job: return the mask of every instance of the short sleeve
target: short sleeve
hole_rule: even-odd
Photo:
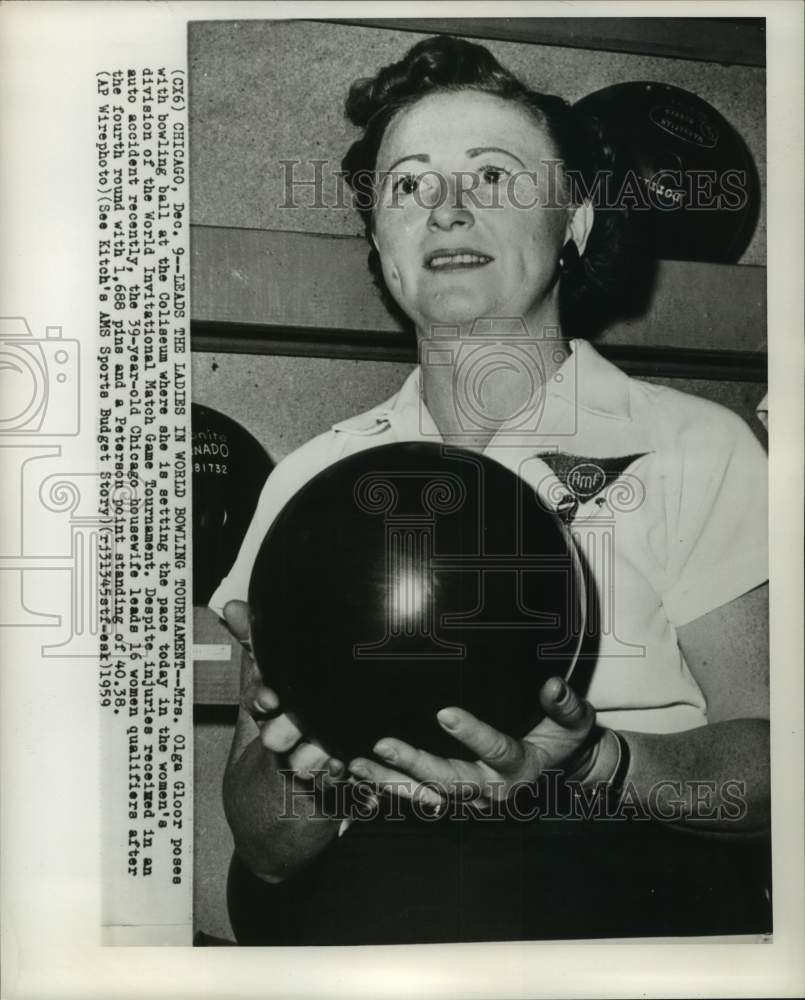
[[[703,414],[699,425],[690,428],[680,438],[668,509],[668,555],[666,587],[662,596],[669,619],[675,626],[681,626],[735,599],[768,580],[768,473],[766,453],[745,423],[730,411],[710,404]]]

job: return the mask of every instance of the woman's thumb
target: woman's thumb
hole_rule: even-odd
[[[581,730],[589,728],[591,721],[592,708],[586,700],[578,695],[563,679],[556,677],[548,680],[543,687],[540,693],[540,699],[541,705],[547,716],[560,726],[571,730]]]

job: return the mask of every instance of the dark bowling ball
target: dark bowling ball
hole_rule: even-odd
[[[521,737],[541,719],[538,694],[547,677],[570,675],[584,626],[584,591],[578,556],[562,522],[544,507],[525,482],[498,462],[476,453],[435,444],[405,443],[378,447],[344,458],[312,479],[288,502],[269,530],[254,565],[249,592],[255,657],[267,684],[279,694],[283,707],[297,714],[305,732],[343,760],[370,753],[379,737],[392,736],[442,756],[474,756],[438,726],[436,711],[459,705],[505,733]]]
[[[574,107],[603,125],[605,135],[619,150],[636,183],[624,190],[627,203],[648,215],[648,235],[658,258],[729,263],[736,261],[747,247],[756,225],[759,208],[759,184],[755,163],[741,136],[715,108],[698,96],[680,88],[655,82],[629,82],[604,88],[581,99]]]
[[[267,477],[275,466],[259,442],[235,420],[209,407],[193,402],[191,409],[193,461],[192,481],[193,491],[193,600],[195,605],[205,605],[217,586],[231,568],[255,510],[258,498]]]

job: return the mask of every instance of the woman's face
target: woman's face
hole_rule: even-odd
[[[522,107],[508,101],[475,90],[430,95],[396,117],[386,131],[378,155],[377,166],[381,179],[374,222],[374,240],[380,255],[385,281],[394,298],[422,331],[434,324],[465,324],[477,318],[522,317],[527,322],[551,319],[557,299],[557,262],[562,246],[571,233],[571,210],[557,205],[556,170],[557,153],[548,135]],[[553,176],[553,207],[548,207],[548,177]]]

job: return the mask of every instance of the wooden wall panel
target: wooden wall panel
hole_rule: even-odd
[[[370,358],[401,361],[414,360],[413,344],[386,309],[368,274],[366,241],[359,237],[337,237],[298,233],[195,226],[192,235],[192,317],[196,350]],[[661,373],[664,362],[672,363],[682,351],[742,352],[746,358],[724,356],[727,365],[748,365],[763,369],[766,340],[766,273],[763,267],[660,261],[650,306],[642,316],[612,325],[599,340],[616,359],[630,364],[642,350],[654,351],[660,368],[632,368],[632,373]],[[701,374],[711,377],[732,377],[725,371],[711,369]],[[695,374],[695,359],[687,374]]]

